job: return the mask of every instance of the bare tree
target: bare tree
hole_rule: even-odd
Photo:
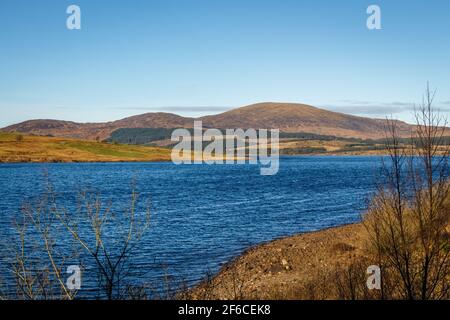
[[[397,131],[397,122],[388,120],[386,145],[389,157],[388,161],[383,162],[383,179],[364,219],[364,224],[368,230],[370,250],[375,256],[383,273],[397,278],[399,285],[395,291],[384,283],[382,297],[413,299],[443,299],[449,297],[449,282],[450,272],[448,223],[449,209],[447,204],[449,200],[448,163],[449,148],[445,136],[446,131],[446,121],[432,107],[435,94],[428,85],[423,102],[416,110],[416,129],[411,138],[411,146],[407,149],[402,146]]]
[[[50,204],[48,195],[51,190],[49,188],[43,197],[33,204],[28,204],[23,206],[21,219],[16,221],[17,247],[11,245],[10,247],[13,258],[10,268],[16,283],[16,294],[18,298],[35,300],[38,299],[66,299],[71,300],[75,298],[77,291],[69,289],[66,284],[63,272],[66,261],[70,260],[73,256],[73,252],[64,252],[56,247],[58,237],[60,230],[55,224],[55,218],[52,213],[52,208]]]
[[[107,299],[122,299],[126,293],[127,286],[123,280],[128,276],[132,265],[129,264],[130,258],[150,224],[150,211],[147,206],[144,213],[137,211],[138,194],[133,185],[129,207],[122,212],[114,212],[110,204],[105,206],[101,199],[99,194],[82,193],[77,213],[73,214],[64,208],[55,208],[55,215],[85,252],[94,260],[97,268],[99,285],[103,290]],[[85,228],[84,233],[79,227]],[[108,238],[107,233],[112,234]]]
[[[75,263],[82,267],[85,260],[89,260],[89,270],[98,274],[98,287],[103,293],[101,297],[109,299],[123,299],[129,297],[130,284],[128,280],[133,268],[131,259],[150,223],[150,212],[148,204],[144,209],[138,206],[139,195],[136,191],[133,182],[130,203],[125,210],[114,211],[111,202],[105,203],[98,192],[80,192],[77,209],[73,210],[59,204],[58,196],[52,185],[48,183],[47,191],[38,199],[37,203],[27,204],[22,211],[22,220],[16,223],[17,249],[12,252],[12,262],[10,268],[13,277],[16,283],[16,299],[74,299],[77,295],[77,290],[71,290],[67,287],[64,270],[68,262]],[[61,244],[65,244],[65,248],[61,248]],[[72,246],[68,251],[68,244]]]

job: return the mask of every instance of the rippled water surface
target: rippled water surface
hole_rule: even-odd
[[[221,265],[253,245],[280,237],[358,221],[367,199],[374,188],[375,177],[380,164],[379,157],[328,157],[286,157],[281,159],[279,174],[272,176],[261,176],[258,165],[187,165],[177,166],[171,163],[105,163],[61,164],[0,164],[0,184],[2,196],[0,200],[0,234],[3,240],[8,239],[13,231],[12,222],[23,204],[39,195],[44,190],[46,173],[67,208],[76,208],[76,195],[80,190],[87,189],[99,191],[104,199],[109,199],[118,210],[129,203],[131,180],[136,179],[136,187],[142,198],[151,197],[153,223],[134,259],[144,272],[139,276],[146,281],[157,281],[165,272],[191,283],[202,278],[208,270],[215,272]],[[4,265],[9,257],[3,249],[0,257]]]

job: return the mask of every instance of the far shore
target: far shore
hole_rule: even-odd
[[[162,156],[161,158],[156,158],[143,160],[137,159],[123,159],[103,160],[89,159],[91,160],[81,159],[37,159],[27,158],[27,156],[24,156],[19,159],[4,158],[0,157],[0,163],[17,164],[44,163],[50,164],[55,163],[144,163],[167,162],[172,162],[172,159],[167,157]],[[378,157],[385,156],[385,154],[304,154],[298,155],[280,155],[280,157],[351,157],[355,156],[368,157]]]
[[[97,141],[47,136],[31,135],[26,135],[19,133],[0,132],[0,163],[57,163],[128,162],[167,162],[172,160],[171,148],[166,146],[151,146],[113,143]],[[324,148],[326,142],[316,141],[307,141],[299,149],[291,148],[291,141],[286,144],[280,141],[280,156],[286,157],[291,156],[379,156],[385,155],[385,152],[381,150],[341,150],[332,143]],[[297,152],[300,150],[307,150],[312,152]],[[323,152],[316,152],[320,149]]]
[[[102,142],[63,138],[40,136],[34,136],[11,133],[0,132],[0,162],[7,163],[48,163],[93,162],[148,162],[171,161],[171,152],[168,148],[101,143]]]

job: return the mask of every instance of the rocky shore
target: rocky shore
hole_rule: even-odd
[[[206,280],[190,292],[190,299],[311,299],[308,288],[315,287],[313,291],[317,294],[317,286],[323,281],[329,281],[329,275],[338,269],[348,267],[353,262],[363,255],[363,248],[365,241],[365,231],[362,224],[352,224],[293,236],[277,240],[251,248],[233,261],[224,266],[217,275]],[[314,298],[333,299],[333,295],[324,288],[323,296]]]

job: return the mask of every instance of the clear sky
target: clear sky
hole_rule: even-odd
[[[32,118],[53,118],[85,122],[113,120],[143,112],[164,111],[187,115],[210,114],[256,102],[273,101],[307,103],[333,110],[375,117],[393,116],[408,121],[414,103],[419,102],[427,81],[438,90],[436,105],[443,110],[450,110],[450,0],[347,0],[343,1],[329,0],[126,0],[0,0],[0,127]],[[368,30],[366,26],[366,9],[372,3],[381,7],[382,30]],[[81,30],[67,30],[66,25],[66,9],[71,3],[81,6]]]

